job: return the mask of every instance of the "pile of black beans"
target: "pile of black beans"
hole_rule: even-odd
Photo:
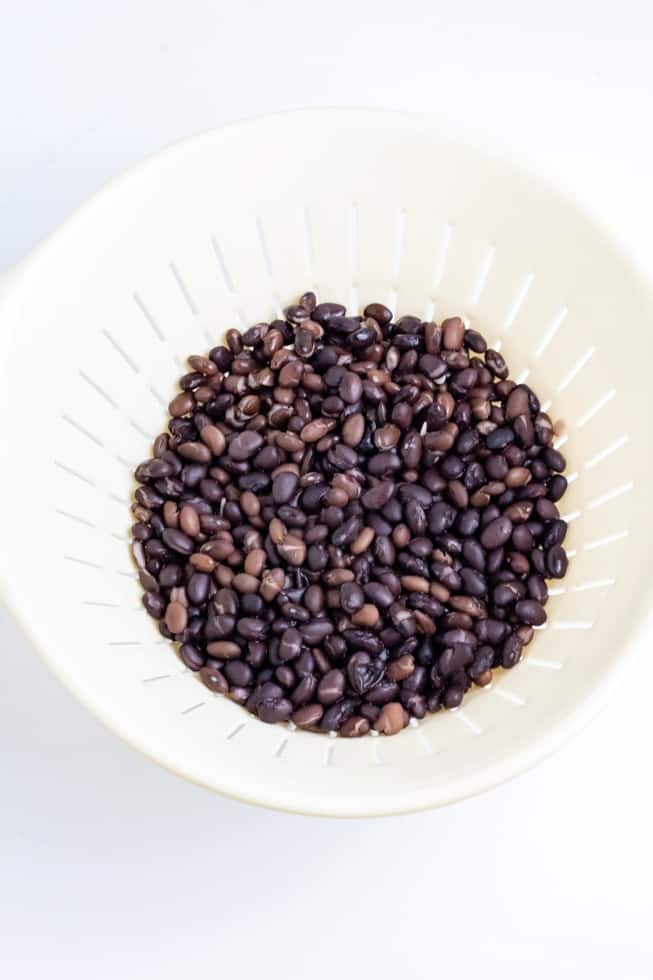
[[[397,320],[383,304],[371,303],[362,316],[348,316],[340,303],[318,303],[310,291],[285,311],[285,318],[226,333],[226,345],[188,359],[190,369],[171,404],[168,431],[155,438],[152,457],[137,467],[132,550],[144,592],[143,603],[164,636],[175,642],[180,659],[212,691],[226,695],[268,723],[293,721],[298,727],[356,737],[374,730],[390,735],[429,712],[458,707],[470,685],[487,686],[496,667],[512,668],[546,618],[547,578],[563,578],[568,564],[563,544],[567,528],[556,506],[566,489],[564,457],[553,447],[553,424],[530,387],[512,382],[504,358],[458,316],[437,323],[406,315]]]

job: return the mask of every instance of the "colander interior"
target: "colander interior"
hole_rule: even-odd
[[[648,605],[650,361],[651,301],[646,287],[606,236],[556,192],[503,162],[444,140],[425,121],[381,113],[295,113],[232,127],[174,147],[119,180],[85,206],[23,269],[4,309],[2,383],[7,468],[0,490],[6,519],[0,574],[8,601],[52,667],[93,711],[134,746],[191,779],[249,801],[309,812],[365,815],[435,805],[483,788],[531,763],[558,744],[598,703]],[[462,313],[506,356],[516,382],[528,380],[562,427],[556,445],[567,455],[570,485],[561,513],[569,523],[569,575],[551,589],[549,616],[518,667],[468,695],[461,709],[428,717],[393,738],[339,739],[265,725],[222,697],[210,693],[181,665],[141,608],[139,587],[127,550],[133,470],[165,423],[166,409],[187,355],[214,347],[226,329],[270,318],[309,287],[355,311],[374,299],[429,319]]]

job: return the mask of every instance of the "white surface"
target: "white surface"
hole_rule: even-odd
[[[209,795],[147,764],[99,728],[48,675],[7,624],[1,635],[5,656],[0,715],[5,772],[0,897],[6,904],[0,931],[13,976],[176,977],[183,970],[198,976],[280,976],[300,970],[331,978],[341,959],[372,974],[423,977],[445,968],[453,976],[572,976],[579,960],[592,976],[648,977],[652,950],[647,912],[652,861],[647,687],[643,679],[627,686],[601,718],[562,754],[509,786],[451,809],[417,817],[353,824],[331,823],[253,811]],[[307,21],[306,5],[284,4],[233,14],[189,2],[181,23],[178,5],[114,4],[102,14],[70,2],[51,9],[29,3],[9,14],[1,45],[3,117],[10,127],[3,153],[3,264],[13,262],[107,176],[171,139],[240,115],[300,104],[371,103],[432,110],[533,156],[599,208],[651,268],[650,189],[653,146],[646,131],[652,25],[644,4],[599,9],[578,4],[550,5],[520,24],[521,5],[457,5],[455,19],[416,2],[386,14],[370,4],[331,4],[328,17]],[[21,78],[21,99],[7,98],[14,79]],[[363,911],[353,915],[352,887]],[[319,31],[321,48],[305,45]],[[641,663],[651,681],[650,660]]]

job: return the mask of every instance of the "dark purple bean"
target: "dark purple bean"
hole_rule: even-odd
[[[560,473],[566,468],[566,461],[563,455],[558,451],[548,446],[542,453],[542,460],[550,470]]]
[[[340,600],[342,608],[347,614],[351,615],[361,609],[365,601],[365,594],[358,584],[351,582],[347,582],[342,585],[340,591]]]
[[[513,633],[505,640],[502,648],[501,657],[501,663],[504,668],[512,668],[518,663],[522,655],[523,644],[517,635]]]
[[[237,659],[228,661],[224,668],[224,673],[231,685],[238,687],[247,687],[252,681],[254,675],[252,669],[248,663]]]
[[[345,698],[332,705],[324,712],[320,724],[320,728],[324,731],[336,731],[353,715],[355,708],[355,701],[351,699]]]
[[[510,537],[512,533],[512,523],[507,517],[503,516],[495,519],[485,526],[480,537],[480,542],[483,547],[487,549],[495,549],[501,547]]]
[[[311,313],[311,319],[319,323],[324,326],[328,324],[334,318],[344,317],[347,308],[336,303],[325,302],[316,305]]]
[[[566,478],[560,475],[556,475],[550,479],[548,492],[549,498],[556,503],[564,494],[567,488],[567,482]]]
[[[550,577],[558,579],[563,578],[567,571],[568,559],[565,551],[561,546],[557,545],[548,550],[546,554],[546,567]]]
[[[284,663],[298,657],[301,651],[302,639],[300,632],[294,628],[289,628],[284,631],[279,642],[278,655],[281,662]]]
[[[197,572],[190,577],[186,588],[188,597],[193,605],[199,606],[204,604],[207,600],[209,591],[210,581],[209,575]]]
[[[205,657],[196,647],[189,643],[185,643],[180,646],[179,651],[179,656],[184,665],[193,671],[198,671],[205,665]]]
[[[266,698],[259,701],[256,708],[256,712],[260,720],[267,723],[276,723],[286,721],[289,719],[293,711],[293,705],[287,698]]]
[[[546,620],[546,612],[540,603],[533,599],[523,599],[515,605],[515,612],[518,618],[523,622],[529,625],[538,626],[543,624]]]
[[[176,529],[166,528],[162,534],[162,539],[164,544],[173,551],[179,554],[186,555],[192,554],[195,549],[194,541],[181,531]]]
[[[250,617],[246,617],[239,620],[236,627],[239,635],[248,640],[258,640],[263,638],[267,632],[267,623],[263,620]]]
[[[333,705],[342,697],[345,689],[345,675],[340,669],[331,669],[321,679],[317,688],[317,696],[320,703],[324,705]]]
[[[515,436],[511,428],[506,427],[496,429],[487,435],[486,440],[486,444],[487,448],[494,452],[505,448],[508,444],[512,442]]]
[[[561,545],[566,536],[567,530],[567,525],[565,521],[557,519],[551,523],[544,534],[542,544],[545,549],[549,549],[557,545]]]
[[[443,502],[437,502],[430,508],[428,516],[428,524],[431,534],[439,534],[451,527],[456,517],[456,513],[455,508],[450,505]]]
[[[388,608],[393,603],[393,596],[390,590],[384,585],[378,582],[369,582],[362,588],[368,599],[378,608]]]
[[[384,675],[385,663],[381,660],[374,660],[368,653],[360,652],[354,654],[350,659],[347,666],[347,676],[352,689],[359,695],[364,694],[378,683]]]
[[[298,487],[299,482],[299,478],[296,473],[289,471],[283,471],[274,478],[272,486],[272,495],[273,499],[276,504],[286,504],[294,497]]]

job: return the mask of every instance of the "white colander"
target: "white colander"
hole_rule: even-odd
[[[552,750],[599,705],[648,608],[651,528],[651,296],[647,287],[608,237],[557,192],[505,163],[445,140],[423,119],[369,111],[318,111],[276,116],[215,131],[172,148],[130,171],[91,200],[9,278],[4,296],[0,337],[0,414],[3,436],[1,584],[10,606],[50,666],[86,706],[129,743],[179,774],[234,797],[283,809],[333,815],[374,815],[432,806],[475,793],[521,770]],[[308,287],[355,310],[371,300],[383,301],[400,314],[418,312],[428,319],[463,313],[506,355],[516,381],[527,380],[564,423],[570,487],[563,501],[571,560],[564,583],[553,583],[548,620],[513,671],[496,673],[491,687],[470,692],[460,710],[430,716],[393,738],[340,739],[265,725],[225,698],[211,694],[180,663],[140,606],[140,589],[127,551],[132,471],[165,425],[166,409],[188,354],[205,351],[221,339],[225,329],[271,317]]]

